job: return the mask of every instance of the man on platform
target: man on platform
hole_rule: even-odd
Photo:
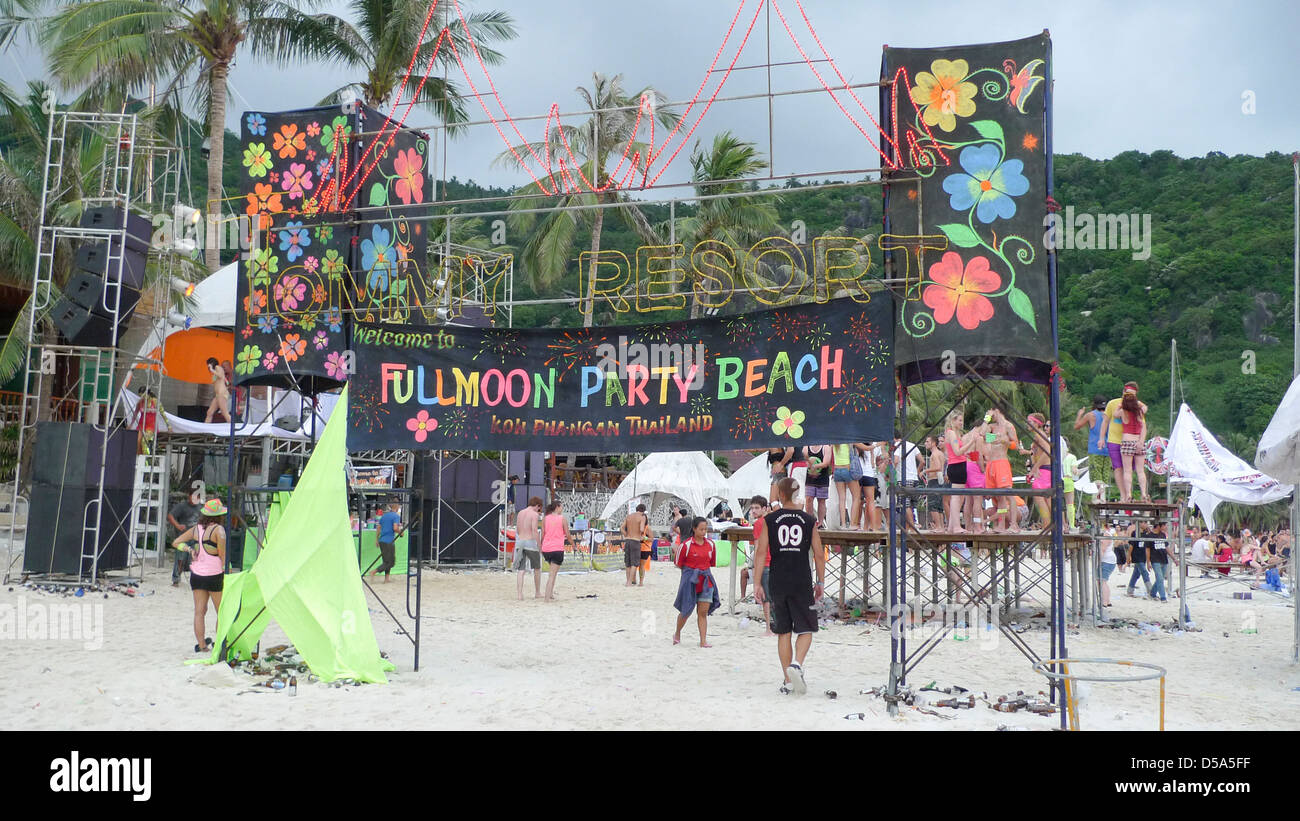
[[[824,597],[825,556],[815,518],[798,507],[795,499],[800,486],[792,479],[786,478],[777,483],[782,508],[765,515],[762,533],[758,536],[754,567],[764,567],[769,554],[772,558],[769,579],[773,628],[778,637],[778,653],[784,676],[781,692],[803,694],[807,689],[802,666],[818,626],[816,604]],[[755,596],[760,603],[767,600],[761,584],[755,587]],[[810,553],[816,568],[816,582],[814,586],[810,568]],[[791,633],[796,637],[792,646]]]
[[[987,447],[986,474],[986,488],[1008,489],[1012,487],[1012,472],[1007,449],[1018,446],[1016,430],[996,406],[986,414],[982,434]],[[993,521],[993,530],[999,532],[1018,529],[1018,517],[1012,509],[1013,496],[997,496],[995,500],[996,505]]]

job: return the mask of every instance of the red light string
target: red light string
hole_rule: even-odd
[[[715,101],[728,79],[746,45],[766,1],[764,0],[758,6],[741,43],[713,93],[688,132],[658,173],[650,181],[650,185],[654,185],[663,175],[679,153],[689,142],[696,129]],[[671,133],[665,141],[665,148],[672,138]],[[697,94],[690,104],[693,106],[699,95]],[[651,157],[651,162],[658,157]],[[679,121],[679,125],[684,119]]]
[[[742,0],[729,26],[723,41],[716,53],[711,64],[693,98],[684,111],[677,124],[664,140],[664,146],[657,151],[652,151],[647,157],[647,173],[649,168],[659,157],[680,129],[682,124],[689,116],[691,111],[702,94],[713,75],[718,62],[721,58],[732,35],[745,5],[745,0]],[[751,31],[763,7],[761,1],[749,26]],[[740,45],[742,52],[744,44]]]
[[[883,152],[866,130],[841,102],[831,87],[823,78],[821,74],[808,56],[775,0],[771,0],[773,7],[792,42],[814,75],[839,109],[854,125],[883,159],[886,164],[893,168],[897,167],[892,158]],[[878,124],[872,119],[873,125],[876,125],[877,132],[883,134]]]
[[[392,120],[393,115],[401,103],[405,88],[415,67],[420,49],[423,43],[426,32],[440,0],[433,0],[426,15],[408,66],[395,96],[394,101],[376,138],[368,147],[358,163],[357,170],[364,163],[374,145]],[[419,93],[419,88],[408,105],[406,115],[409,113]],[[342,181],[341,188],[347,188],[354,179],[350,176]],[[436,55],[437,47],[430,59],[430,67],[423,76],[426,80]],[[420,88],[424,87],[422,81]],[[406,120],[404,114],[402,121]],[[359,188],[362,183],[357,183]]]
[[[361,175],[346,202],[343,210],[348,210],[375,168],[386,154],[412,111],[427,81],[435,63],[442,44],[447,38],[449,30],[444,28],[436,42],[423,75],[399,121],[389,134],[383,148],[376,152],[370,164]],[[367,149],[371,149],[379,142],[388,124],[387,120]],[[357,165],[357,170],[365,160],[365,154]],[[401,101],[401,91],[399,90],[397,102]]]
[[[457,0],[453,0],[456,9],[468,42],[490,88],[494,99],[517,137],[539,165],[549,165],[541,160],[521,132],[504,105],[490,73],[483,60],[466,22]],[[532,173],[520,158],[500,127],[494,114],[489,110],[485,101],[475,85],[462,59],[453,39],[450,44],[462,71],[473,92],[509,150],[519,164],[546,194],[551,195],[553,191],[547,191],[544,185]],[[544,150],[549,154],[549,146]]]

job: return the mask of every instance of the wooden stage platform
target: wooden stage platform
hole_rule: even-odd
[[[1041,541],[1045,544],[1050,544],[1051,535],[1049,531],[963,533],[944,531],[910,530],[904,536],[912,549],[920,549],[928,546],[917,542],[927,542],[934,546],[964,543],[973,549],[990,549],[998,546],[1023,544]],[[830,546],[886,544],[890,535],[885,531],[867,531],[819,529],[823,544]],[[753,527],[732,527],[721,531],[723,536],[732,542],[748,542],[753,540]],[[1089,534],[1074,534],[1068,533],[1063,536],[1066,549],[1075,550],[1091,544],[1092,538]]]

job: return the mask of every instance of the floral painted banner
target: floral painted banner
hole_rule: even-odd
[[[358,113],[357,159],[365,157],[363,171],[371,171],[361,182],[353,206],[361,213],[362,221],[353,266],[353,289],[350,295],[356,321],[436,323],[437,315],[424,274],[427,261],[428,204],[433,198],[433,183],[428,177],[428,137],[424,133],[405,129],[394,132],[391,125],[383,131],[385,120],[382,113],[362,107]]]
[[[339,386],[347,379],[343,353],[348,347],[342,308],[352,234],[325,216],[292,218],[271,226],[269,243],[240,264],[237,291],[235,384],[265,384],[303,389],[310,393]]]
[[[863,303],[845,299],[722,318],[600,328],[516,330],[357,323],[354,328],[355,371],[349,383],[349,448],[355,450],[398,448],[627,452],[773,447],[884,440],[893,435],[894,383],[891,364],[892,305],[882,298]]]
[[[271,384],[313,392],[338,387],[346,378],[344,363],[348,323],[354,316],[366,321],[408,321],[411,317],[411,301],[419,289],[407,287],[419,277],[426,255],[427,203],[432,196],[432,183],[427,178],[427,136],[419,132],[392,129],[378,112],[352,106],[316,108],[274,113],[246,112],[242,119],[241,193],[244,213],[254,218],[259,247],[240,262],[236,327],[236,384]]]
[[[885,48],[884,75],[896,81],[882,96],[886,131],[896,135],[896,156],[904,170],[887,175],[885,233],[880,242],[891,256],[898,278],[906,278],[904,299],[899,300],[897,363],[991,355],[1045,363],[1055,362],[1047,253],[1043,242],[1050,190],[1048,98],[1050,39],[1045,33],[1019,41],[935,49]]]

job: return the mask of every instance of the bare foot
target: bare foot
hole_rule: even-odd
[[[677,645],[680,644],[680,637],[679,635],[675,635],[673,639],[673,645]]]
[[[712,646],[711,644],[707,643],[701,643],[699,646],[702,648],[711,648]]]

